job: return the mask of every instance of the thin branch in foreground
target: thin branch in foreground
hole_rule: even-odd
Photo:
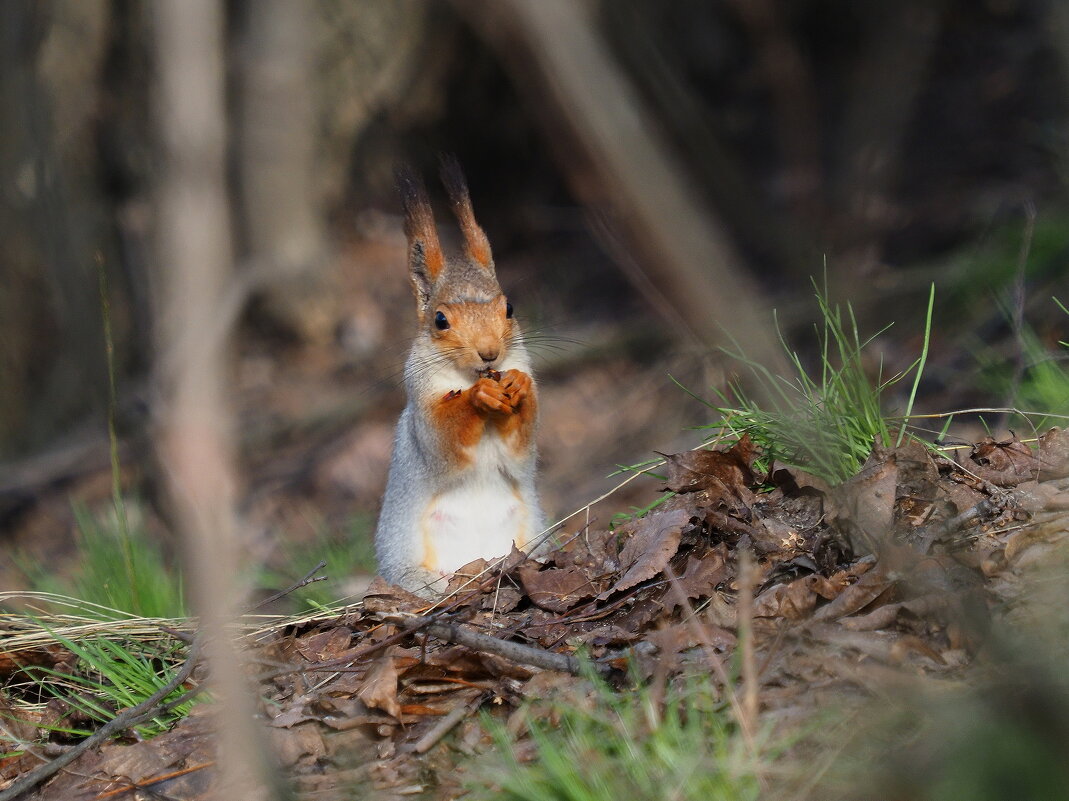
[[[317,565],[298,581],[286,588],[271,595],[257,603],[247,610],[247,613],[253,612],[262,608],[276,601],[309,584],[319,581],[326,580],[327,576],[317,576],[316,574],[325,568],[327,564],[325,560],[321,560]]]
[[[737,630],[739,643],[742,653],[741,668],[743,684],[743,695],[741,708],[746,718],[745,724],[751,733],[756,731],[759,708],[758,690],[759,686],[755,657],[753,622],[754,612],[755,573],[752,556],[748,549],[741,549],[738,557],[739,563],[737,613]]]

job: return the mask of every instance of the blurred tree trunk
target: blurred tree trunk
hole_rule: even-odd
[[[302,339],[323,339],[332,335],[334,314],[320,306],[332,296],[320,287],[325,245],[314,187],[316,128],[314,118],[314,62],[308,34],[313,7],[290,0],[238,0],[235,11],[234,54],[236,65],[235,105],[236,143],[233,149],[237,178],[239,253],[257,272],[263,310],[278,323]]]
[[[241,595],[238,566],[237,478],[232,449],[232,414],[227,401],[228,347],[234,316],[226,297],[233,294],[230,218],[225,166],[226,140],[223,39],[224,18],[220,0],[155,0],[153,5],[156,64],[155,119],[161,147],[157,197],[156,242],[162,292],[158,322],[159,458],[174,521],[182,534],[186,586],[190,588],[217,706],[215,723],[220,742],[219,777],[213,797],[263,800],[268,797],[268,754],[254,718],[254,705],[231,629]]]

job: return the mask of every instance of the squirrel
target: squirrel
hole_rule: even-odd
[[[544,523],[535,486],[538,396],[524,339],[510,303],[499,286],[488,239],[476,221],[466,181],[455,157],[442,161],[442,180],[465,242],[463,255],[444,258],[427,192],[422,180],[405,165],[397,169],[397,182],[402,201],[410,278],[416,301],[418,330],[403,370],[407,401],[397,425],[384,499],[374,538],[380,574],[385,580],[429,598],[441,593],[450,574],[473,559],[505,556],[515,547],[531,551]]]

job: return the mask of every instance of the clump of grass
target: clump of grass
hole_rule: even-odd
[[[1055,425],[1064,425],[1064,415],[1069,408],[1069,352],[1059,352],[1046,346],[1031,327],[1019,323],[1015,325],[1019,351],[1014,357],[1021,362],[1015,365],[1014,360],[1001,357],[990,348],[980,347],[977,356],[980,365],[980,383],[990,391],[1006,399],[1008,406],[1031,410],[1028,414],[1016,413],[1007,422],[1011,427],[1021,425],[1040,431]],[[1068,316],[1069,310],[1055,296],[1052,301]],[[1069,342],[1059,341],[1062,348],[1069,348]]]
[[[657,703],[648,687],[626,694],[618,694],[601,681],[593,678],[594,696],[593,705],[559,703],[552,708],[557,723],[527,722],[527,731],[537,755],[529,762],[521,761],[516,744],[499,724],[487,723],[498,746],[501,761],[487,776],[490,786],[476,790],[473,797],[526,801],[611,801],[660,798],[696,801],[725,798],[742,801],[762,797],[757,758],[734,723],[725,704],[716,699],[708,682],[695,681],[682,693],[672,693],[664,704]]]
[[[728,354],[747,366],[762,391],[763,401],[746,391],[740,381],[733,382],[729,394],[719,393],[720,404],[709,404],[720,416],[719,422],[703,427],[729,431],[738,436],[748,434],[769,459],[780,459],[837,485],[855,474],[875,444],[901,444],[912,410],[929,345],[934,301],[934,284],[929,295],[922,353],[906,370],[884,379],[882,357],[877,377],[873,381],[865,368],[865,350],[880,332],[863,340],[851,305],[831,304],[827,291],[814,284],[822,321],[815,328],[820,354],[817,370],[810,370],[780,332],[780,340],[795,372],[788,376],[775,375],[764,366],[747,358],[740,346]],[[900,418],[889,417],[882,406],[886,389],[912,375],[914,379],[904,416]]]
[[[28,667],[23,671],[41,697],[58,699],[75,713],[102,724],[111,720],[119,710],[137,705],[167,685],[184,658],[185,646],[168,638],[155,637],[150,640],[103,634],[74,639],[49,628],[51,639],[64,646],[76,659],[74,667],[69,671],[40,667]],[[137,736],[147,738],[162,732],[187,715],[195,702],[190,698],[167,708],[167,703],[177,700],[187,689],[179,687],[164,700],[157,717],[136,727]],[[93,731],[75,725],[54,724],[43,726],[47,730],[77,737],[88,737]],[[13,695],[21,689],[9,686],[7,691]],[[21,694],[28,689],[24,683]]]
[[[76,507],[75,511],[79,534],[78,546],[82,561],[80,570],[74,579],[74,594],[79,598],[145,617],[179,617],[187,614],[181,577],[168,564],[160,548],[150,537],[139,515],[136,527],[126,523],[118,534],[107,518],[94,517],[83,507]],[[126,519],[125,506],[121,516]]]

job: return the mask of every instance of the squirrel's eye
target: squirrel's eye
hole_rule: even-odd
[[[506,302],[506,318],[512,319],[514,311],[511,302]]]
[[[450,325],[445,315],[442,311],[438,311],[436,314],[434,319],[435,325],[438,330],[444,330],[449,329]]]

